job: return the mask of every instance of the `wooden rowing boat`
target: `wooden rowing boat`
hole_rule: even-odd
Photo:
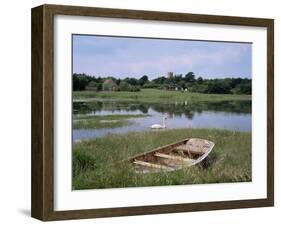
[[[197,164],[203,162],[208,156],[212,150],[215,144],[212,142],[207,140],[196,138],[190,138],[192,139],[187,139],[171,144],[161,147],[155,149],[133,157],[128,160],[133,166],[136,172],[141,173],[147,173],[165,171],[172,171],[181,169],[184,167],[189,167]]]

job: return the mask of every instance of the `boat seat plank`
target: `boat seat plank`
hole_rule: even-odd
[[[167,159],[176,160],[184,162],[191,162],[194,160],[189,158],[184,157],[184,158],[179,156],[171,155],[164,154],[160,153],[155,153],[154,155],[157,157],[165,158]]]
[[[133,164],[134,162],[134,164],[148,167],[160,169],[169,170],[173,170],[173,168],[157,164],[147,162],[136,160],[134,160]]]
[[[187,152],[193,154],[198,154],[202,155],[205,154],[205,150],[203,149],[204,150],[197,148],[199,149],[193,148],[189,148],[191,147],[184,145],[183,145],[176,147],[175,150],[180,151]]]

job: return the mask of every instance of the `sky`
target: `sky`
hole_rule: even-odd
[[[85,73],[91,75],[104,77],[113,76],[117,78],[133,77],[138,78],[146,74],[151,79],[166,75],[170,71],[176,74],[185,74],[191,71],[195,73],[196,77],[202,76],[204,78],[219,78],[236,77],[251,78],[252,74],[252,44],[247,43],[216,42],[185,40],[149,39],[106,36],[82,35],[73,35],[73,73]]]

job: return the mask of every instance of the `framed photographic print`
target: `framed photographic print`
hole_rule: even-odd
[[[32,216],[42,220],[55,220],[89,218],[225,209],[273,206],[274,202],[274,25],[273,19],[251,18],[100,8],[52,5],[43,5],[32,9]]]

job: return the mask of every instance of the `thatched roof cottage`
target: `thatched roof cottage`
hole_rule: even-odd
[[[106,79],[103,83],[102,85],[103,91],[116,91],[118,87],[116,83],[111,79]]]

